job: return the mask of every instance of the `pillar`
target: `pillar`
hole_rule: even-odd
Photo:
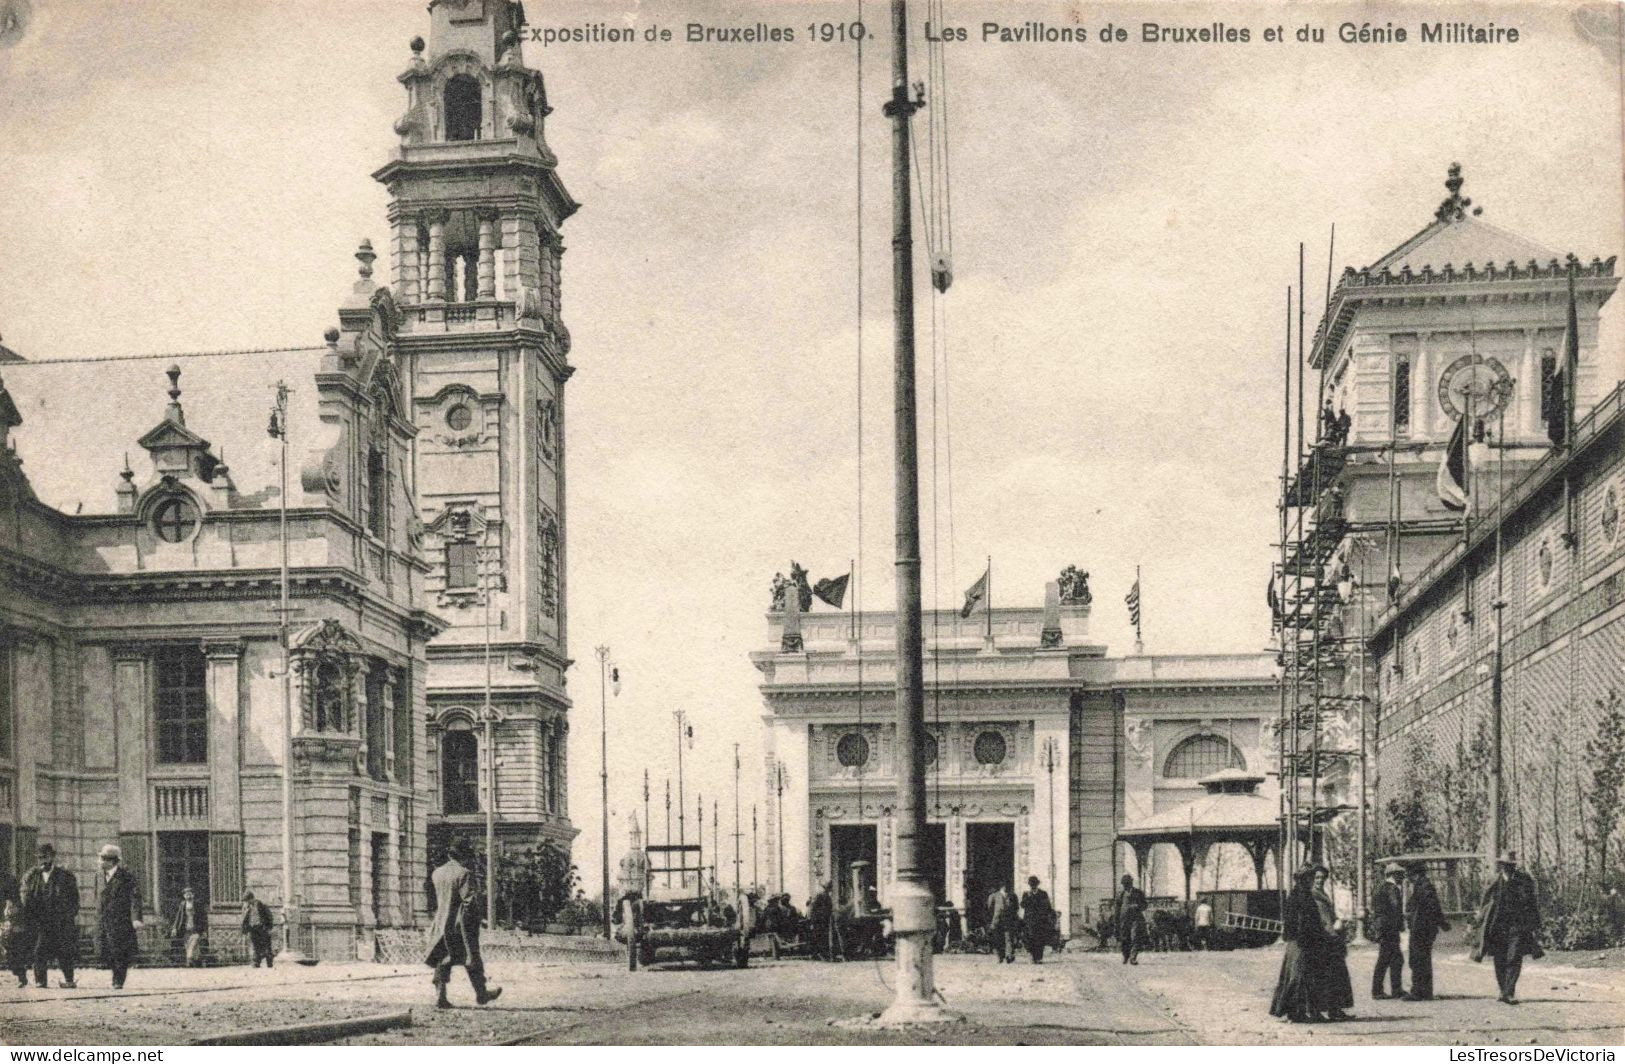
[[[494,234],[492,217],[482,214],[479,219],[478,232],[477,294],[479,299],[484,300],[495,298]]]
[[[1528,329],[1524,331],[1525,344],[1519,367],[1515,390],[1519,405],[1516,420],[1521,435],[1530,438],[1538,438],[1545,432],[1540,417],[1541,395],[1541,379],[1537,329]]]
[[[415,216],[407,215],[396,219],[392,251],[395,279],[400,290],[402,302],[407,304],[418,303],[421,298],[420,252],[418,236],[418,221]]]
[[[113,689],[116,726],[118,733],[118,761],[119,829],[121,833],[143,833],[148,829],[147,772],[146,754],[147,748],[147,656],[143,649],[135,646],[120,646],[113,649],[114,668]]]
[[[429,240],[428,257],[428,275],[426,301],[433,302],[444,302],[446,298],[446,259],[444,245],[444,225],[445,217],[443,213],[435,213],[430,216],[428,222]]]
[[[208,709],[208,745],[210,784],[209,818],[211,831],[236,832],[242,829],[240,790],[241,767],[239,734],[241,698],[240,672],[243,644],[237,639],[206,643],[204,649],[207,661],[206,694]]]

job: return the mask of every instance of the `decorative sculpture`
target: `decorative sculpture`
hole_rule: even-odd
[[[1092,596],[1088,585],[1089,573],[1078,569],[1076,565],[1068,565],[1060,574],[1058,580],[1061,602],[1070,605],[1089,605],[1092,601]]]

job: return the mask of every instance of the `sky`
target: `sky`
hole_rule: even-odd
[[[1033,605],[1068,563],[1092,573],[1095,639],[1124,654],[1134,640],[1121,599],[1141,567],[1147,653],[1262,650],[1279,450],[1283,298],[1306,244],[1311,332],[1323,299],[1330,227],[1336,268],[1366,265],[1430,221],[1452,161],[1485,220],[1589,260],[1625,251],[1619,8],[1600,5],[1074,4],[1033,2],[947,5],[939,18],[969,38],[945,45],[929,118],[946,123],[950,176],[936,243],[952,241],[954,285],[938,302],[919,296],[922,516],[927,604],[955,606],[992,556],[995,605]],[[672,710],[685,709],[696,728],[685,790],[721,801],[724,834],[732,831],[733,747],[740,744],[746,863],[752,803],[762,805],[761,701],[747,654],[766,645],[768,584],[795,559],[819,579],[859,562],[864,607],[892,603],[891,312],[888,28],[883,4],[530,0],[535,27],[629,26],[641,35],[634,45],[527,43],[524,58],[548,79],[547,139],[581,211],[566,223],[562,308],[574,341],[567,404],[572,815],[582,831],[574,853],[590,888],[598,870],[598,685],[592,647],[610,645],[624,684],[610,705],[611,856],[619,858],[647,767],[657,793],[676,765]],[[386,247],[385,191],[368,176],[390,158],[411,37],[428,32],[423,0],[29,0],[33,18],[0,49],[0,340],[31,359],[316,344],[353,280],[358,241]],[[1519,28],[1516,45],[1421,44],[1417,24],[1440,19]],[[790,44],[681,44],[686,23],[794,28]],[[985,20],[1084,28],[1085,43],[999,44],[980,39]],[[1141,44],[1144,24],[1247,27],[1248,44]],[[808,41],[808,25],[861,18],[872,32],[859,60],[853,43]],[[1343,22],[1408,28],[1406,44],[1339,43]],[[1603,314],[1609,378],[1625,376],[1618,299]],[[915,78],[926,71],[922,2],[911,10]],[[1130,29],[1126,43],[1095,40],[1105,23]],[[673,43],[642,42],[649,27],[674,29]],[[1324,43],[1296,43],[1303,25],[1325,29]]]

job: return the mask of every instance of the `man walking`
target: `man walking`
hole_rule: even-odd
[[[35,984],[42,989],[46,986],[48,969],[54,961],[62,973],[61,988],[75,989],[74,972],[78,951],[77,917],[80,901],[76,879],[70,871],[55,864],[53,846],[44,842],[35,849],[39,864],[28,872],[21,889],[21,905],[24,922],[32,937]]]
[[[258,968],[262,958],[268,970],[272,967],[273,956],[271,945],[272,914],[268,906],[257,898],[252,891],[246,891],[243,897],[242,930],[249,942],[251,953],[251,967]]]
[[[201,951],[204,928],[204,916],[198,909],[193,888],[185,887],[170,924],[170,935],[172,942],[180,944],[184,951],[184,962],[186,967],[202,967]]]
[[[808,923],[812,953],[816,959],[833,960],[836,952],[833,939],[834,904],[832,896],[832,883],[826,882],[821,884],[817,893],[809,900]]]
[[[1143,891],[1134,886],[1134,876],[1126,874],[1121,878],[1121,888],[1114,902],[1114,929],[1120,941],[1123,963],[1137,965],[1138,954],[1148,935],[1145,918],[1147,900]]]
[[[450,1008],[447,989],[453,965],[463,965],[481,1006],[495,1000],[501,995],[501,988],[487,989],[479,941],[479,911],[476,885],[470,867],[475,860],[472,845],[467,838],[459,838],[453,842],[448,858],[431,874],[437,909],[429,933],[429,948],[425,963],[434,969],[433,982],[437,992],[436,1008]]]
[[[1515,852],[1508,850],[1500,855],[1497,864],[1497,877],[1487,890],[1479,915],[1479,941],[1472,955],[1475,962],[1480,962],[1486,954],[1492,957],[1501,1003],[1517,1004],[1515,993],[1524,955],[1538,960],[1544,954],[1539,944],[1540,918],[1534,880],[1526,873],[1516,867]]]
[[[987,900],[990,938],[1001,963],[1014,963],[1016,950],[1016,938],[1020,925],[1016,899],[1007,882],[1002,882]]]
[[[1378,955],[1371,982],[1371,995],[1374,1000],[1402,997],[1403,966],[1404,961],[1401,945],[1401,933],[1404,926],[1402,880],[1404,872],[1401,865],[1390,861],[1384,868],[1385,879],[1373,897],[1369,917],[1372,937],[1378,946]],[[1390,991],[1384,994],[1383,986],[1385,975],[1389,981]]]
[[[1055,914],[1049,895],[1040,886],[1040,880],[1035,875],[1028,878],[1028,890],[1019,898],[1025,942],[1034,964],[1041,963],[1045,948],[1054,940]]]
[[[1211,950],[1212,914],[1212,906],[1206,898],[1202,898],[1198,902],[1193,915],[1194,935],[1198,948],[1205,950]]]
[[[1440,932],[1451,928],[1445,920],[1436,890],[1428,877],[1424,866],[1418,862],[1410,867],[1410,897],[1406,912],[1410,936],[1411,991],[1403,995],[1404,1000],[1412,1001],[1429,1000],[1434,996],[1432,962],[1433,943]]]
[[[134,875],[121,864],[121,852],[119,846],[108,844],[102,847],[99,854],[103,879],[98,900],[97,944],[100,962],[111,971],[112,989],[123,989],[128,970],[137,952],[136,930],[140,927],[140,905],[138,885]]]

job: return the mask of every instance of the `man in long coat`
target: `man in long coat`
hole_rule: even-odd
[[[139,926],[140,903],[138,886],[134,875],[121,864],[121,852],[118,846],[108,844],[101,847],[100,856],[103,877],[98,900],[97,944],[100,963],[110,969],[113,989],[121,989],[137,950],[136,930]]]
[[[269,907],[255,896],[251,890],[243,895],[243,910],[240,923],[243,934],[248,938],[251,950],[251,967],[257,968],[262,959],[269,970],[272,966],[274,954],[271,941],[273,917]]]
[[[1025,942],[1034,964],[1041,963],[1045,947],[1055,940],[1055,914],[1049,895],[1040,886],[1040,880],[1035,875],[1028,878],[1028,890],[1021,895],[1020,904]]]
[[[1014,963],[1016,950],[1016,937],[1020,927],[1017,899],[1007,883],[1001,883],[988,899],[989,933],[1000,962]]]
[[[453,843],[446,861],[434,870],[431,877],[436,909],[429,933],[429,948],[425,963],[435,970],[433,980],[437,993],[436,1008],[450,1008],[447,989],[453,965],[463,965],[476,994],[477,1003],[483,1005],[498,998],[502,988],[487,988],[480,950],[478,893],[471,867],[474,857],[472,845],[466,838],[459,838]]]
[[[1125,874],[1121,881],[1122,887],[1114,901],[1113,919],[1114,929],[1120,941],[1123,963],[1136,965],[1139,951],[1149,936],[1145,919],[1147,900],[1143,890],[1135,887],[1133,876]]]
[[[1385,880],[1372,897],[1370,916],[1371,936],[1378,946],[1378,954],[1372,978],[1371,995],[1373,999],[1398,998],[1402,996],[1402,982],[1404,958],[1401,947],[1401,934],[1404,926],[1402,889],[1403,867],[1391,861],[1385,868]],[[1390,983],[1390,993],[1384,994],[1383,987],[1385,975]]]
[[[1524,955],[1538,959],[1544,954],[1538,942],[1541,923],[1534,881],[1528,874],[1517,868],[1515,855],[1511,850],[1501,853],[1497,863],[1497,878],[1488,888],[1479,915],[1479,939],[1472,958],[1480,962],[1486,954],[1491,956],[1500,993],[1498,1000],[1508,1004],[1516,1004],[1515,992]]]
[[[77,917],[80,901],[76,879],[71,872],[55,863],[53,846],[43,842],[36,849],[39,864],[28,872],[21,889],[21,905],[24,921],[33,939],[32,946],[35,984],[42,988],[46,986],[48,969],[54,961],[62,973],[62,988],[75,988],[74,971],[77,961],[79,936]]]
[[[1432,962],[1433,944],[1439,933],[1450,928],[1444,917],[1436,890],[1428,876],[1424,866],[1418,863],[1410,867],[1410,898],[1407,909],[1407,922],[1410,933],[1410,950],[1411,990],[1403,996],[1405,1000],[1429,1000],[1434,996]]]

